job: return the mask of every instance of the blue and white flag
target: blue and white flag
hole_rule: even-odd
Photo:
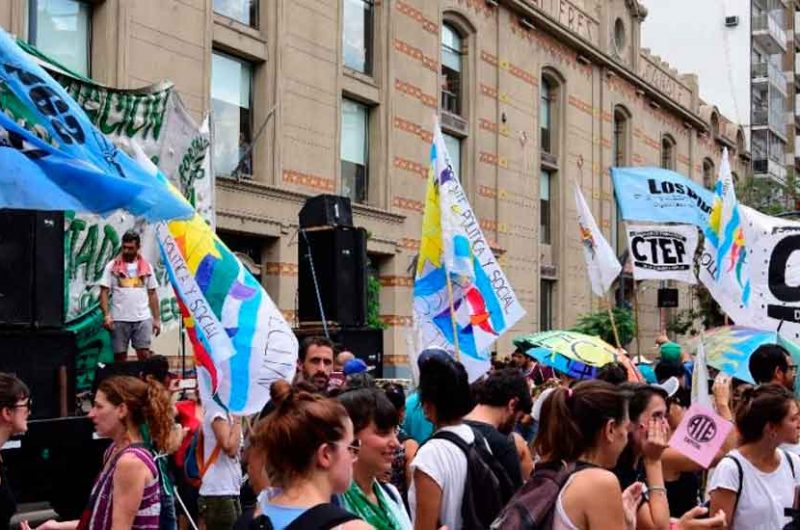
[[[192,215],[192,207],[172,195],[163,184],[153,179],[91,124],[81,108],[51,76],[24,53],[4,30],[0,29],[0,208],[60,210],[105,214],[121,209],[149,220],[184,218]]]
[[[611,172],[618,206],[624,221],[645,221],[661,223],[686,223],[693,224],[704,230],[707,226],[714,195],[700,185],[681,175],[672,171],[651,167],[626,167],[622,168],[612,167]]]
[[[431,347],[439,347],[453,353],[458,352],[458,359],[465,367],[472,382],[483,374],[490,368],[490,347],[502,334],[510,329],[525,313],[483,234],[477,217],[474,213],[455,173],[437,121],[431,148],[429,174],[420,248],[414,286],[414,324],[417,334],[416,351]]]

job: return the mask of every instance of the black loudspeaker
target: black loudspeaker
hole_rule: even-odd
[[[57,328],[63,326],[64,314],[64,212],[20,210],[0,210],[0,325],[47,327]]]
[[[657,307],[662,308],[673,308],[678,307],[678,290],[674,288],[659,288],[657,294]]]
[[[374,369],[369,373],[376,378],[383,378],[384,351],[383,344],[383,331],[379,329],[359,328],[336,328],[329,331],[331,340],[342,350],[349,350]],[[300,341],[308,336],[324,336],[324,330],[320,328],[301,328],[294,331]]]
[[[31,419],[59,417],[63,411],[68,413],[75,408],[75,390],[76,338],[74,333],[61,330],[42,330],[8,328],[0,330],[0,372],[14,373],[30,388],[33,404]]]
[[[366,317],[366,262],[366,231],[362,228],[356,228],[339,226],[320,230],[301,230],[299,235],[298,256],[299,269],[298,288],[298,315],[300,323],[321,323],[323,319],[320,310],[320,303],[324,310],[325,320],[343,327],[362,327]],[[315,285],[320,289],[318,294]]]
[[[342,226],[351,227],[353,226],[351,202],[349,198],[336,195],[320,195],[307,199],[299,214],[299,224],[300,228],[306,228],[326,226]]]
[[[90,495],[93,483],[101,469],[103,455],[111,440],[99,439],[95,436],[93,422],[87,417],[69,417],[56,419],[29,421],[27,434],[10,440],[3,451],[3,463],[8,473],[9,484],[18,502],[24,503],[48,501],[62,519],[78,519]]]

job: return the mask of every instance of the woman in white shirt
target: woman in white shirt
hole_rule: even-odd
[[[783,528],[790,520],[784,513],[784,508],[793,508],[796,486],[800,484],[800,458],[778,448],[782,444],[797,443],[800,432],[800,410],[794,397],[786,388],[776,384],[767,384],[745,391],[736,413],[736,423],[742,444],[720,461],[711,479],[709,487],[712,513],[721,508],[728,516],[730,530],[771,530]]]

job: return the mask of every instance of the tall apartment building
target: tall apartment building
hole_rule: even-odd
[[[643,44],[654,49],[668,50],[671,62],[684,71],[693,72],[699,75],[701,97],[717,105],[721,111],[745,126],[749,148],[752,153],[752,172],[757,177],[768,178],[779,184],[785,184],[787,175],[800,161],[800,149],[796,132],[800,126],[800,107],[798,98],[800,71],[797,55],[800,50],[800,2],[793,0],[730,0],[726,2],[695,2],[688,0],[673,0],[666,2],[651,0],[646,2],[651,14],[643,30]]]
[[[0,3],[0,26],[32,42],[70,67],[108,85],[128,88],[171,79],[196,120],[212,112],[218,231],[231,248],[250,258],[268,292],[291,322],[296,318],[298,210],[309,195],[338,192],[353,199],[355,223],[369,230],[368,252],[380,286],[380,309],[388,374],[407,375],[406,350],[411,323],[412,277],[409,268],[418,250],[433,117],[438,112],[456,168],[483,230],[527,312],[515,331],[526,332],[572,326],[579,315],[600,308],[588,285],[571,184],[579,183],[602,229],[621,255],[626,244],[614,203],[609,166],[652,165],[670,168],[699,181],[718,167],[722,145],[730,147],[737,176],[747,172],[749,157],[744,130],[716,107],[702,102],[696,75],[683,75],[641,47],[640,31],[648,10],[634,0],[92,0],[5,0]],[[660,329],[655,284],[640,286],[642,340],[648,347]],[[500,339],[497,349],[502,355],[511,351],[512,333]],[[237,163],[252,142],[252,155]],[[690,307],[689,295],[683,291],[682,306]]]

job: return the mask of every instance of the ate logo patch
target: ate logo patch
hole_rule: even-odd
[[[687,435],[693,440],[700,443],[706,443],[713,439],[717,432],[717,426],[715,420],[706,415],[700,414],[692,417],[689,421],[687,428]]]

